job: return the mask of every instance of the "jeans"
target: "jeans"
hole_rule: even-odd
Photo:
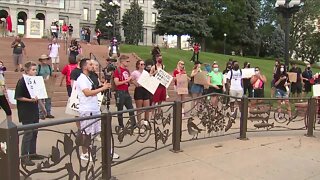
[[[127,110],[132,109],[133,109],[132,100],[132,99],[128,91],[121,91],[117,90],[115,95],[117,108],[118,111],[122,111],[123,110],[123,106],[125,106]],[[131,121],[131,125],[134,126],[136,125],[136,121],[134,116],[134,112],[129,112],[130,117]],[[122,114],[118,114],[118,120],[119,126],[124,127],[123,120],[123,114],[121,113]]]
[[[41,100],[45,106],[45,107],[47,114],[47,115],[51,115],[51,105],[52,107],[51,102],[51,98],[49,98]],[[44,115],[44,114],[41,107],[39,105],[39,116],[40,118],[45,116]]]
[[[21,153],[22,157],[24,155],[36,154],[36,144],[38,131],[36,130],[32,130],[28,131],[23,131],[26,133],[23,135],[21,149]],[[33,122],[29,124],[38,123],[39,121],[39,119],[37,119]],[[30,123],[21,123],[24,125]]]

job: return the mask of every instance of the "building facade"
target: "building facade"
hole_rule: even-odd
[[[52,22],[58,21],[61,26],[63,23],[72,24],[74,28],[74,33],[72,37],[79,38],[81,27],[89,27],[93,33],[97,17],[101,10],[102,9],[100,4],[104,2],[104,0],[0,0],[0,18],[5,18],[9,15],[11,16],[13,31],[10,35],[26,34],[27,24],[27,19],[36,19],[44,21],[44,36],[50,36],[50,27]],[[153,8],[154,0],[137,0],[139,4],[144,12],[144,25],[143,34],[139,44],[143,45],[160,44],[163,42],[163,38],[154,33],[154,29],[157,19],[157,10]],[[130,8],[130,3],[134,0],[120,0],[120,20],[125,11]],[[123,31],[121,30],[122,37],[124,37]]]

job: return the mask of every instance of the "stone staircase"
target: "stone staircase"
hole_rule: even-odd
[[[12,49],[10,46],[14,38],[0,38],[0,59],[8,69],[5,73],[6,83],[8,89],[15,89],[16,84],[18,79],[22,77],[22,72],[14,72],[15,68],[12,61]],[[46,39],[22,39],[26,46],[27,55],[24,59],[24,63],[31,60],[38,63],[38,57],[42,54],[48,54],[48,50],[47,47],[50,42]],[[52,105],[55,107],[65,107],[68,99],[64,80],[62,87],[59,86],[61,79],[61,73],[54,72],[58,77],[55,86],[55,90],[54,94],[52,98]],[[90,53],[94,54],[98,61],[100,62],[101,66],[105,66],[105,60],[107,57],[107,46],[103,45],[89,45],[81,43],[83,50],[83,54],[85,57],[89,57]],[[59,43],[61,47],[60,50],[60,70],[68,63],[68,61],[65,42],[61,41]],[[141,59],[135,54],[127,54],[130,59],[130,63],[129,68],[131,72],[135,69],[135,64],[138,59]],[[168,101],[173,101],[175,96],[175,92],[173,90],[173,82],[168,89],[168,93],[169,97]],[[129,89],[132,96],[133,94],[134,87],[132,84]],[[111,104],[114,104],[114,98],[112,98]]]

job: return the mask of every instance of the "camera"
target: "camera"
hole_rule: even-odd
[[[115,71],[117,68],[117,66],[112,63],[110,63],[101,71],[103,71],[104,77],[107,82],[110,83],[112,74],[114,70]]]

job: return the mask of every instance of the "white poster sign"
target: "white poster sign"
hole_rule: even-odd
[[[11,104],[16,105],[17,103],[16,99],[14,98],[15,94],[15,90],[7,89],[7,91],[8,99]]]
[[[79,111],[78,113],[79,107],[79,100],[76,88],[76,83],[75,81],[72,88],[72,92],[70,98],[69,97],[68,102],[66,108],[65,113],[70,115],[79,116]],[[98,102],[100,108],[102,103],[103,97],[103,96],[100,92],[97,96],[98,96]]]
[[[312,86],[313,90],[312,88],[313,92],[313,96],[316,97],[320,97],[320,84],[317,84]]]
[[[255,68],[248,68],[240,70],[242,71],[242,78],[251,78],[254,74],[255,76]]]
[[[155,76],[155,78],[159,81],[160,81],[161,84],[167,88],[170,86],[171,82],[173,79],[173,77],[169,74],[163,70],[162,69],[158,69],[158,72]]]
[[[39,99],[44,99],[48,98],[48,96],[46,90],[46,89],[43,78],[42,76],[29,76],[24,74],[23,77],[26,84],[28,90],[30,94],[31,98],[33,98],[37,97]]]
[[[160,83],[160,82],[156,77],[152,76],[150,76],[150,74],[146,71],[144,70],[140,76],[137,82],[138,82],[138,84],[145,88],[147,90],[152,94],[154,94]]]

